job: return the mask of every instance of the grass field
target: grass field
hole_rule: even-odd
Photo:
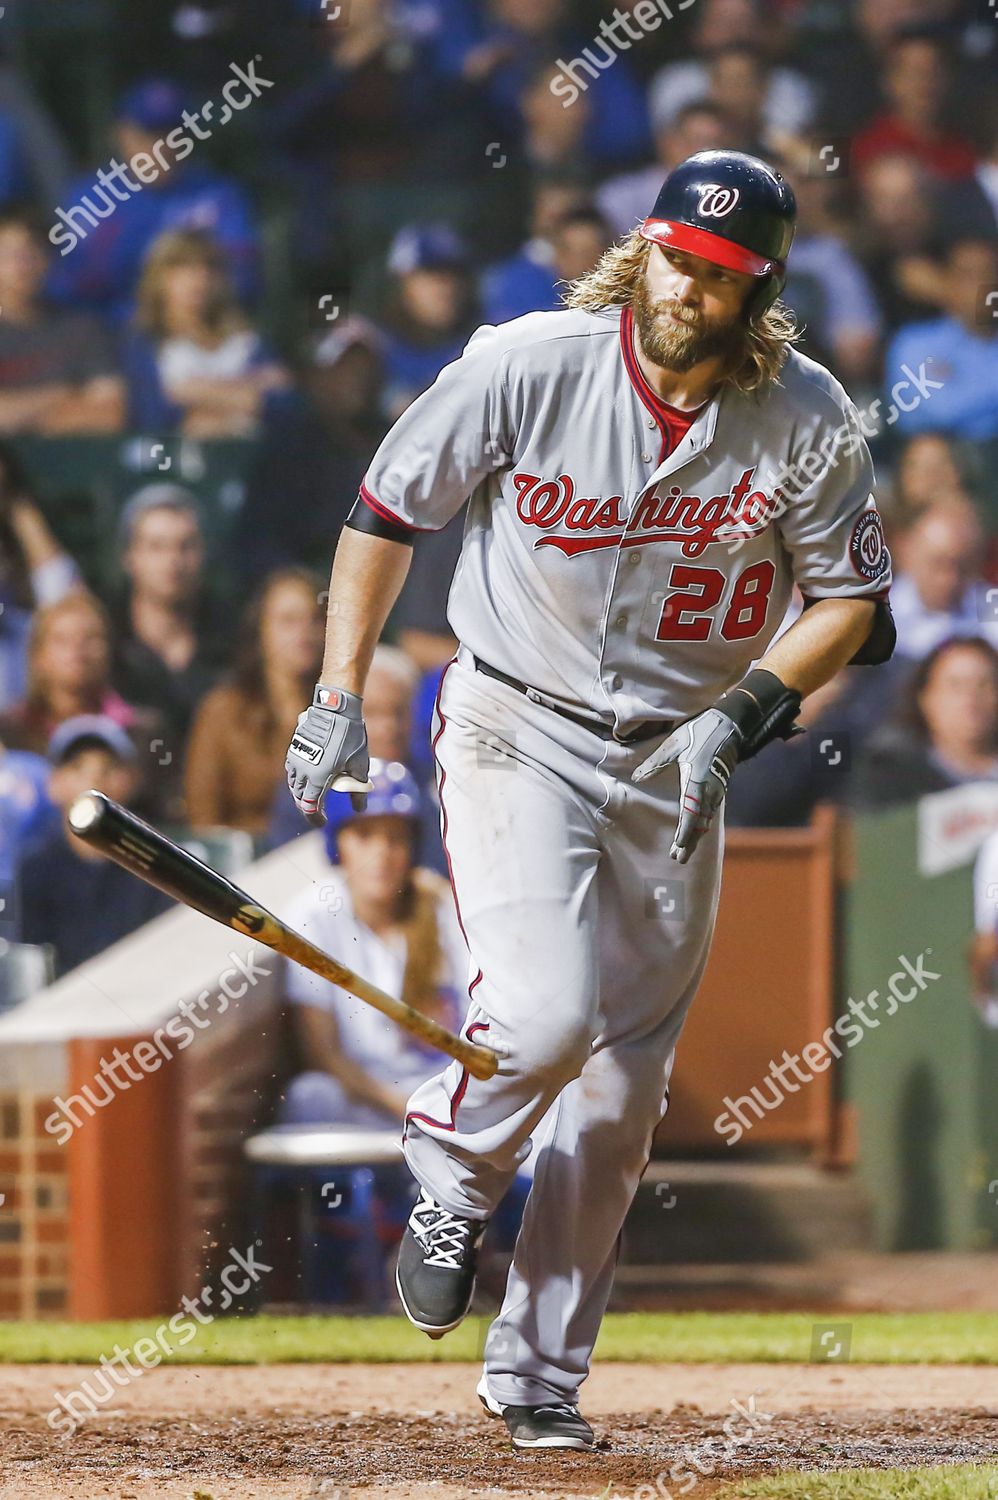
[[[745,1362],[774,1363],[811,1361],[815,1325],[851,1329],[850,1362],[878,1364],[998,1364],[998,1315],[968,1312],[838,1315],[831,1321],[826,1314],[688,1312],[611,1314],[605,1319],[596,1349],[597,1360],[708,1363]],[[427,1362],[480,1360],[488,1318],[470,1317],[461,1328],[435,1344],[399,1317],[261,1317],[225,1317],[202,1327],[194,1339],[170,1358],[180,1364],[264,1364],[282,1362]],[[58,1322],[0,1322],[0,1363],[94,1363],[117,1343],[127,1349],[143,1336],[154,1338],[162,1322],[146,1320],[89,1324]]]
[[[998,1495],[998,1464],[988,1463],[916,1470],[851,1470],[822,1474],[806,1473],[738,1483],[722,1488],[715,1500],[994,1500]]]

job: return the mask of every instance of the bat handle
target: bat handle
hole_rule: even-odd
[[[458,1058],[472,1075],[479,1080],[487,1080],[495,1075],[499,1062],[499,1055],[490,1048],[472,1043],[468,1043],[461,1039],[463,1044]]]
[[[373,789],[373,782],[369,779],[361,780],[348,774],[341,774],[332,780],[331,787],[334,791],[349,793],[370,793]]]

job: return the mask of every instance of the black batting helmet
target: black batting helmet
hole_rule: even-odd
[[[795,231],[796,201],[792,189],[780,173],[760,159],[736,151],[714,150],[696,153],[679,164],[665,180],[650,216],[641,224],[639,233],[649,241],[698,255],[719,265],[760,278],[760,284],[745,304],[748,318],[757,318],[777,300],[785,282],[785,265]]]

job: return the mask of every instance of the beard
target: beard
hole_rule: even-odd
[[[703,314],[671,302],[652,302],[646,281],[642,278],[635,289],[631,304],[634,321],[643,351],[647,358],[663,369],[684,374],[703,361],[721,356],[731,358],[738,352],[744,342],[744,330],[738,317],[722,325],[712,324],[704,319]],[[682,321],[673,321],[669,313]]]

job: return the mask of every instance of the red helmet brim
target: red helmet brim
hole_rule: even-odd
[[[641,224],[639,232],[643,238],[657,244],[693,254],[731,270],[758,277],[780,272],[784,269],[780,261],[762,256],[718,234],[689,225],[668,220],[649,218]]]

